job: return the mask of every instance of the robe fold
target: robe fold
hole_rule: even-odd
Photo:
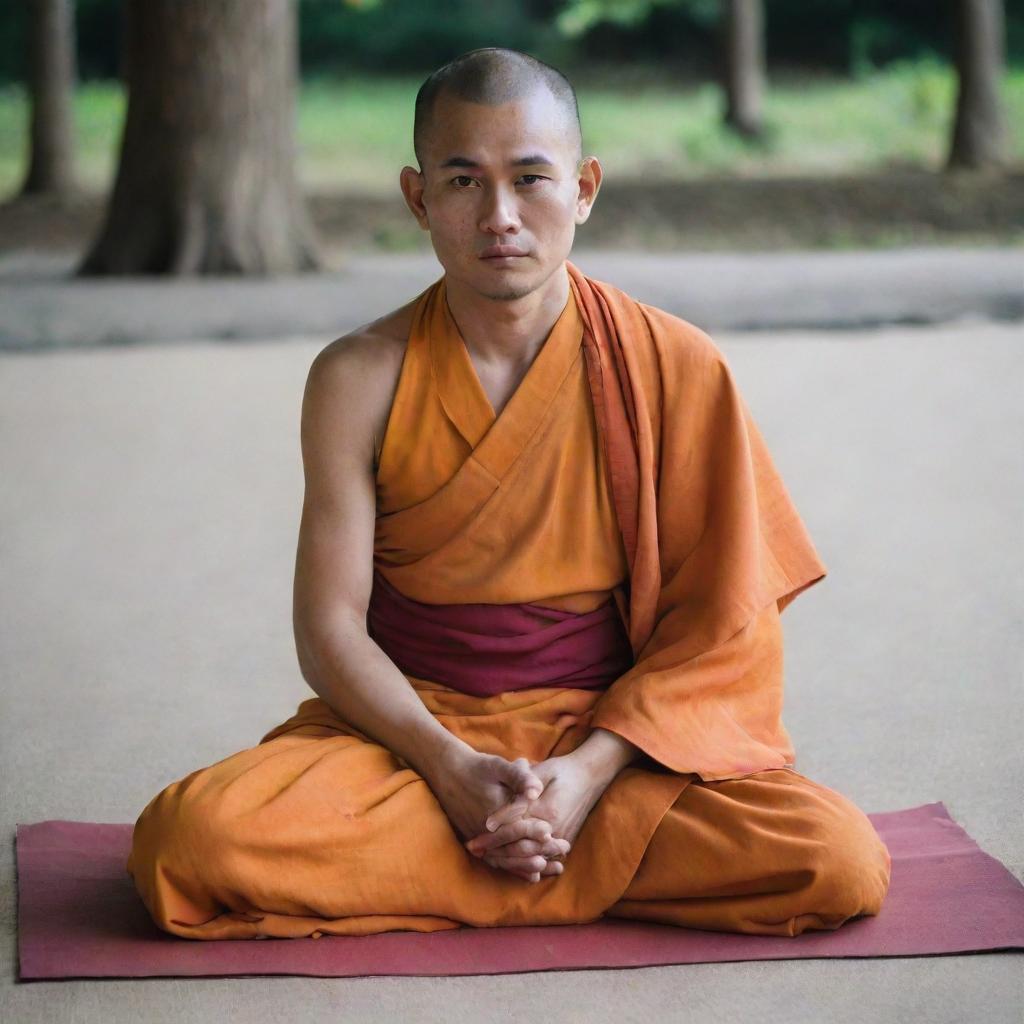
[[[782,724],[782,637],[778,613],[799,594],[827,574],[720,350],[700,328],[638,301],[613,286],[590,279],[569,263],[571,285],[583,314],[590,383],[630,567],[629,632],[637,664],[615,682],[596,708],[592,724],[616,732],[674,771],[695,773],[705,781],[720,780],[794,763],[791,742]]]
[[[798,774],[782,721],[782,608],[825,573],[721,353],[700,329],[587,277],[571,264],[568,302],[507,405],[495,416],[447,303],[444,277],[420,293],[380,454],[369,633],[402,670],[426,707],[444,726],[477,750],[535,762],[573,750],[599,725],[640,747],[641,758],[618,773],[586,819],[560,874],[529,884],[468,854],[427,784],[408,764],[345,721],[322,698],[310,698],[254,746],[190,774],[156,795],[137,820],[128,868],[157,925],[177,935],[199,939],[368,933],[386,930],[583,922],[608,914],[714,929],[790,935],[878,911],[888,886],[890,857],[865,815],[843,796]]]

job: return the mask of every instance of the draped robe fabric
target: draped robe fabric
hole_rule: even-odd
[[[443,679],[405,675],[431,714],[476,750],[535,761],[571,752],[599,725],[639,746],[641,757],[618,773],[584,823],[561,874],[530,884],[469,855],[425,781],[400,758],[345,721],[321,698],[310,698],[256,745],[192,773],[155,795],[137,820],[128,870],[157,925],[177,935],[200,939],[371,933],[387,930],[585,922],[608,914],[718,930],[791,935],[880,911],[889,883],[890,856],[865,815],[844,796],[795,772],[792,746],[782,723],[782,608],[826,574],[719,349],[699,328],[591,279],[567,262],[571,293],[564,309],[507,405],[495,416],[446,301],[444,277],[420,294],[380,455],[369,630],[385,650],[398,642],[394,616],[436,611],[439,631],[453,605],[488,606],[530,616],[529,630],[597,619],[618,610],[625,671],[606,682],[572,685],[575,652],[561,682],[535,685],[536,664],[502,677],[500,652],[481,655],[490,682],[470,693]]]

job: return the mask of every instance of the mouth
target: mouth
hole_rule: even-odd
[[[524,257],[528,254],[514,246],[506,245],[496,245],[484,250],[480,255],[480,258],[485,261],[496,261],[500,262]]]

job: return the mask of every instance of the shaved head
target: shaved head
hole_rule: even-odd
[[[490,47],[470,51],[454,59],[431,74],[420,87],[415,100],[414,131],[414,149],[421,171],[425,170],[425,155],[428,139],[433,128],[432,117],[438,95],[448,94],[466,102],[492,106],[514,102],[540,89],[547,89],[564,115],[566,130],[577,165],[582,158],[582,133],[575,90],[566,77],[555,68],[527,54],[511,49]]]

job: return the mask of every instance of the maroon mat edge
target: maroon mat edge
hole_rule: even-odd
[[[754,936],[680,928],[696,941],[716,940],[714,944],[735,939],[738,947],[746,946],[750,940],[783,945],[756,955],[738,948],[734,956],[719,949],[714,956],[704,957],[685,952],[649,954],[643,962],[627,962],[629,957],[609,958],[607,952],[596,954],[594,962],[583,964],[530,964],[521,967],[509,966],[495,967],[484,955],[479,970],[463,965],[443,970],[423,971],[421,963],[409,971],[395,966],[379,973],[359,969],[358,965],[349,969],[335,961],[328,970],[321,966],[304,967],[297,963],[284,970],[271,967],[245,972],[211,973],[200,967],[194,971],[184,964],[170,973],[163,971],[117,974],[107,970],[67,974],[39,969],[39,965],[23,964],[22,948],[23,890],[19,883],[17,915],[18,923],[19,981],[134,979],[178,977],[201,978],[279,977],[400,977],[479,976],[560,971],[631,969],[720,962],[753,962],[759,960],[812,959],[885,959],[909,957],[1013,953],[1024,949],[1024,937],[1009,944],[980,948],[968,942],[960,949],[953,947],[935,951],[822,952],[809,948],[832,936],[847,935],[861,924],[872,925],[878,918],[862,918],[849,922],[836,932],[813,931],[796,937]],[[909,817],[950,822],[961,834],[960,838],[1020,886],[1020,882],[1000,861],[983,851],[965,829],[951,817],[944,803],[939,801],[913,807],[869,814],[874,825],[883,828],[895,816],[906,822]],[[16,869],[20,877],[23,830],[59,824],[125,828],[125,823],[84,822],[68,819],[50,819],[15,826]],[[268,939],[257,942],[263,956],[278,944],[317,943],[346,936],[325,936],[320,939]],[[591,928],[597,924],[614,928],[644,924],[606,917],[589,925],[560,926],[566,928]],[[378,933],[409,942],[409,936],[427,936],[423,933],[405,931]],[[464,936],[479,929],[457,929],[428,935]],[[191,947],[209,945],[159,934],[165,939]],[[487,932],[504,932],[510,929],[483,929]],[[654,929],[674,929],[665,925],[654,925]]]

